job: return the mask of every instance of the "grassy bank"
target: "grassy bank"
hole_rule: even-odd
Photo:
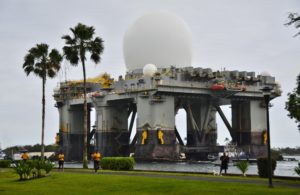
[[[44,178],[21,182],[17,181],[18,177],[11,169],[0,169],[0,194],[81,194],[94,194],[98,193],[113,194],[201,194],[265,194],[300,194],[300,188],[276,187],[272,189],[267,188],[266,184],[249,184],[234,182],[221,182],[185,179],[156,177],[145,174],[137,176],[121,175],[105,174],[94,174],[91,172],[85,172],[77,173],[76,171],[70,172],[53,172],[51,175]]]

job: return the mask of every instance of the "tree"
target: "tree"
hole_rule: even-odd
[[[36,46],[31,48],[25,56],[24,59],[23,68],[27,76],[32,73],[42,79],[42,121],[41,150],[41,154],[42,160],[44,157],[44,137],[45,117],[45,88],[47,77],[50,78],[54,78],[59,70],[60,68],[60,64],[62,60],[62,56],[61,55],[56,49],[52,49],[50,53],[48,53],[48,45],[44,43],[40,43],[42,44],[37,44]]]
[[[87,124],[87,111],[86,88],[86,68],[85,70],[86,55],[87,51],[91,54],[90,59],[97,64],[101,59],[100,55],[104,51],[103,40],[98,37],[94,38],[95,30],[93,26],[89,26],[79,23],[74,28],[70,28],[71,32],[72,32],[72,36],[68,35],[61,36],[65,41],[65,46],[63,48],[65,58],[71,63],[71,65],[77,66],[80,60],[82,67],[83,71],[84,91],[84,125],[83,129],[84,133],[83,160],[83,168],[87,168],[87,135],[88,131]]]
[[[289,20],[285,25],[289,26],[293,24],[295,25],[295,28],[300,28],[300,17],[298,13],[289,13],[288,20]],[[295,34],[294,37],[298,36],[299,34],[300,36],[300,32],[299,32]]]
[[[287,109],[289,113],[288,115],[291,119],[295,119],[296,123],[299,123],[298,126],[298,130],[300,131],[300,73],[297,77],[297,86],[292,93],[288,93],[288,101],[286,103],[286,107],[285,105],[286,111]]]
[[[249,168],[249,164],[248,161],[238,161],[236,165],[238,169],[242,172],[243,176],[246,176],[246,172],[247,172]]]
[[[299,123],[298,126],[298,130],[300,131],[300,73],[297,77],[297,86],[292,93],[288,93],[288,101],[286,102],[285,109],[288,110],[289,114],[288,115],[291,119],[295,119],[296,123]],[[288,19],[290,20],[285,24],[285,25],[289,26],[293,24],[295,25],[295,28],[300,28],[300,17],[298,13],[289,13]],[[299,35],[300,35],[300,31],[293,36],[295,37]]]

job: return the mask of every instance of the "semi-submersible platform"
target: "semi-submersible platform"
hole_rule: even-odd
[[[275,77],[268,75],[255,75],[255,72],[239,71],[213,71],[209,68],[196,68],[190,67],[178,68],[172,67],[166,68],[160,68],[151,76],[145,76],[142,69],[137,69],[127,73],[123,79],[122,75],[115,81],[105,74],[98,78],[87,79],[88,106],[89,110],[94,107],[96,115],[96,120],[94,128],[90,128],[90,113],[88,117],[88,140],[95,139],[94,145],[89,147],[90,151],[97,148],[103,156],[128,156],[132,152],[137,160],[177,160],[181,153],[185,153],[188,159],[206,160],[208,153],[220,152],[220,148],[217,144],[217,130],[216,115],[219,114],[226,126],[234,143],[240,148],[248,152],[251,157],[265,156],[267,152],[265,136],[267,125],[266,111],[263,94],[261,89],[265,87],[272,87],[270,98],[273,99],[281,94],[280,87],[275,81]],[[74,160],[82,160],[83,140],[83,82],[66,81],[61,83],[54,92],[54,96],[59,113],[59,144],[65,155],[67,161]],[[175,116],[180,108],[186,111],[186,125],[186,145],[180,135],[175,124]],[[221,109],[222,105],[230,105],[231,111],[231,123],[226,117]],[[132,130],[136,119],[136,131]],[[132,132],[136,132],[132,140],[130,140]]]

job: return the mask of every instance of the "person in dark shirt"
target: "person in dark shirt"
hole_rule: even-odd
[[[221,162],[220,171],[220,176],[222,172],[223,169],[225,172],[226,175],[227,173],[228,165],[229,161],[229,157],[227,156],[225,152],[224,152],[222,156],[220,158]]]

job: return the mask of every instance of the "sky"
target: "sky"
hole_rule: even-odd
[[[295,38],[292,36],[298,32],[293,26],[289,27],[284,26],[289,12],[300,12],[300,1],[294,0],[254,0],[250,1],[242,0],[225,0],[221,1],[211,0],[187,0],[183,1],[175,0],[76,0],[65,1],[61,0],[0,0],[0,76],[1,80],[0,113],[0,147],[4,148],[14,145],[23,145],[40,143],[41,136],[42,86],[42,80],[31,74],[28,78],[22,69],[23,59],[29,49],[39,43],[47,43],[52,48],[56,48],[61,51],[64,43],[60,36],[70,33],[69,28],[75,26],[78,22],[94,26],[96,30],[96,35],[103,39],[105,48],[100,65],[96,65],[89,61],[87,63],[87,77],[93,77],[105,72],[107,72],[116,78],[120,75],[125,75],[126,71],[123,55],[123,38],[128,27],[145,14],[158,11],[169,11],[182,18],[191,29],[193,42],[193,53],[192,66],[220,70],[224,67],[228,70],[253,71],[257,74],[267,72],[276,78],[276,81],[280,83],[283,91],[282,96],[277,98],[272,101],[273,106],[270,110],[270,120],[271,142],[272,147],[291,147],[300,146],[300,133],[295,122],[287,116],[287,112],[284,108],[288,93],[296,87],[296,77],[300,72],[299,52],[300,48],[300,36]],[[61,71],[56,78],[47,80],[46,91],[46,113],[45,144],[54,143],[55,134],[58,130],[58,110],[54,107],[53,90],[61,81],[83,78],[81,67],[72,67],[64,60]],[[218,117],[218,143],[223,144],[225,138],[229,136],[228,132],[220,119]],[[176,123],[182,130],[185,123],[182,111],[176,119]],[[230,121],[230,108],[222,108]]]

